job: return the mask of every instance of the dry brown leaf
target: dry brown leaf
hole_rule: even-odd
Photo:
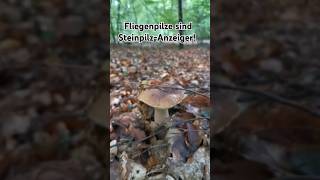
[[[107,116],[107,108],[106,110],[108,100],[107,93],[103,91],[104,92],[100,92],[94,99],[93,102],[90,106],[88,110],[88,117],[96,124],[102,127],[107,128],[109,123],[108,120],[109,119]]]
[[[241,110],[240,106],[237,102],[238,93],[232,92],[227,92],[229,91],[223,92],[219,91],[215,93],[213,99],[214,97],[215,104],[213,110],[213,128],[211,131],[212,136],[221,132],[227,127],[228,127],[233,120],[240,114]]]
[[[180,161],[185,162],[190,155],[189,149],[186,144],[185,141],[185,136],[184,138],[183,134],[175,134],[177,135],[173,138],[175,139],[171,147],[171,151],[173,160],[176,161]]]
[[[134,138],[135,140],[139,141],[146,137],[145,132],[137,128],[134,128],[131,124],[129,127],[129,132],[130,136]]]
[[[189,112],[178,112],[173,115],[173,119],[184,120],[189,120],[195,118],[195,115]]]
[[[143,117],[144,122],[145,121],[148,120],[152,120],[151,119],[153,116],[154,112],[154,108],[151,107],[144,103],[140,101],[139,101],[137,105],[137,106]]]
[[[114,160],[115,161],[110,162],[110,179],[115,180],[120,180],[120,163],[118,161]]]
[[[147,171],[145,167],[140,164],[133,161],[134,160],[129,159],[128,154],[127,156],[126,152],[123,152],[121,155],[121,169],[120,167],[121,173],[121,180],[134,179],[139,180],[143,180],[145,177]]]
[[[259,163],[254,162],[246,160],[234,160],[231,162],[224,162],[216,161],[215,163],[214,176],[216,180],[236,180],[234,179],[241,180],[247,180],[251,179],[262,180],[267,180],[271,178],[272,178],[272,174],[268,169],[267,167]]]
[[[295,109],[287,106],[281,105],[273,105],[271,106],[267,104],[262,104],[258,105],[253,105],[242,113],[232,124],[231,129],[246,129],[250,131],[258,131],[263,129],[276,128],[320,128],[320,123],[319,118],[313,116],[308,113],[301,111]]]
[[[122,66],[129,67],[131,64],[131,60],[127,59],[122,59],[121,58],[120,63]]]
[[[153,155],[149,157],[147,161],[147,167],[146,165],[147,169],[152,169],[154,166],[158,165],[159,161],[158,161],[157,157],[156,157]]]
[[[199,147],[202,142],[202,139],[199,133],[199,128],[196,127],[190,123],[186,123],[186,127],[185,140],[186,144],[191,152],[192,152],[196,151],[198,147]]]
[[[241,154],[246,158],[266,164],[277,173],[305,173],[309,175],[317,175],[315,169],[318,165],[317,163],[320,158],[320,153],[319,146],[320,142],[319,119],[312,116],[307,113],[295,110],[287,106],[277,105],[271,107],[266,104],[249,108],[233,122],[233,123],[224,133],[227,141],[231,139],[232,146],[240,149]]]
[[[52,161],[44,163],[41,164],[32,169],[31,171],[21,175],[13,176],[8,178],[8,180],[38,180],[42,179],[49,180],[58,180],[56,179],[65,180],[82,180],[86,179],[86,175],[84,170],[81,165],[78,161],[70,160],[68,161]]]
[[[189,104],[195,107],[200,108],[206,107],[210,107],[210,99],[207,97],[199,95],[192,95],[194,96],[189,96],[185,98],[182,102],[182,104]]]

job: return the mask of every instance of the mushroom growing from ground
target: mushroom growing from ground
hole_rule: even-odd
[[[169,86],[156,88],[146,89],[141,92],[138,97],[138,100],[141,101],[154,108],[154,120],[157,126],[158,126],[166,121],[165,120],[169,118],[169,116],[168,109],[178,104],[186,97],[185,92],[182,87],[181,87],[177,85],[175,86]]]

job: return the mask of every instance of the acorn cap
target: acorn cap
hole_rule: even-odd
[[[152,107],[160,109],[168,109],[178,104],[186,97],[185,92],[184,90],[176,89],[173,88],[183,88],[179,86],[176,86],[172,88],[168,87],[160,89],[161,88],[147,89],[145,90],[140,93],[138,97],[138,100],[143,102]]]

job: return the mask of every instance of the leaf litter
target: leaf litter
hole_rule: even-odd
[[[319,33],[315,33],[318,25],[315,14],[319,9],[318,2],[300,3],[300,1],[284,1],[280,3],[272,0],[259,3],[249,0],[227,0],[216,4],[218,8],[217,16],[216,36],[215,43],[220,45],[214,50],[215,70],[212,77],[214,106],[213,111],[213,129],[211,135],[215,162],[212,176],[219,180],[248,179],[319,179],[319,131],[318,127],[319,119],[319,87],[319,71],[314,71],[315,67],[319,68],[319,61],[314,59],[319,59],[319,54],[315,52],[319,38]]]
[[[202,142],[209,138],[210,129],[206,126],[206,132],[201,125],[208,124],[210,117],[205,113],[209,114],[210,95],[209,97],[210,72],[209,49],[198,47],[187,47],[181,50],[175,47],[156,47],[158,48],[147,47],[113,46],[111,49],[111,58],[110,71],[111,93],[110,108],[111,118],[110,122],[113,130],[110,135],[113,143],[115,139],[118,144],[111,148],[111,152],[115,151],[114,147],[118,147],[117,155],[112,158],[109,163],[120,162],[122,169],[109,169],[121,173],[120,179],[128,179],[129,177],[137,179],[202,179],[209,179],[209,169],[210,164],[209,159],[209,145]],[[163,120],[160,126],[156,125],[154,119],[154,108],[138,100],[138,95],[145,90],[154,92],[159,91],[161,95],[157,106],[161,103],[172,99],[166,99],[166,94],[170,93],[185,92],[185,96],[180,104],[176,105],[169,109],[169,117]],[[189,108],[197,108],[202,110],[193,111]]]
[[[0,100],[0,130],[0,179],[13,180],[23,179],[27,180],[44,179],[88,179],[97,180],[106,179],[107,175],[105,164],[107,145],[105,141],[105,127],[102,122],[107,120],[104,114],[107,101],[105,97],[102,111],[96,111],[95,116],[88,117],[87,110],[88,101],[102,89],[106,92],[106,76],[107,70],[104,66],[108,59],[106,43],[102,40],[105,36],[104,27],[105,23],[103,13],[98,14],[102,1],[70,1],[66,2],[60,1],[26,1],[22,2],[5,0],[0,3],[1,16],[0,21]],[[86,20],[90,15],[90,23]]]

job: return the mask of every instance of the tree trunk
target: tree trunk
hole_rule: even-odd
[[[178,0],[178,14],[179,20],[178,21],[182,23],[183,23],[183,19],[182,4],[182,0]],[[179,44],[179,48],[182,49],[183,48],[183,44],[181,41]],[[179,34],[182,35],[183,35],[183,30],[179,30]]]
[[[120,10],[121,4],[121,0],[118,0],[117,15],[117,34],[121,33],[120,32],[121,23],[120,22],[120,12],[121,8]]]
[[[113,42],[115,45],[116,41],[116,34],[112,24],[112,21],[110,21],[111,31]]]

